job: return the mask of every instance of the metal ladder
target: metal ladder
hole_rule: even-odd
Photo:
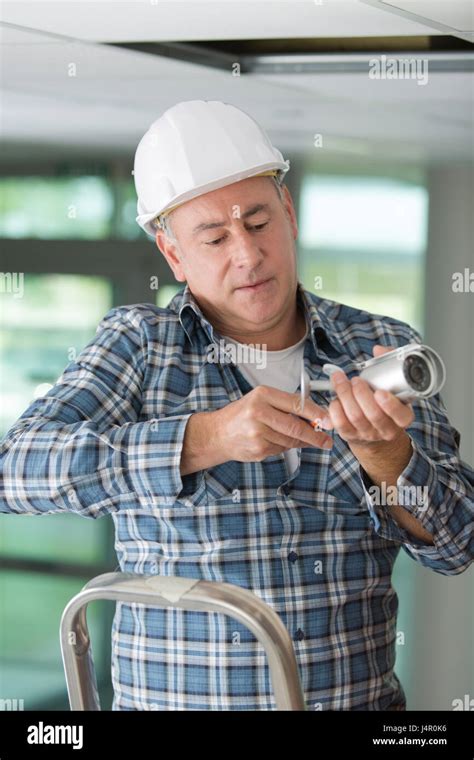
[[[101,574],[89,581],[79,593],[70,600],[63,612],[60,627],[61,650],[71,710],[94,711],[101,710],[86,614],[89,601],[108,600],[201,611],[222,613],[236,619],[247,627],[264,647],[268,661],[277,710],[306,710],[295,654],[289,633],[276,612],[251,591],[232,584],[172,576],[154,576],[118,572]]]

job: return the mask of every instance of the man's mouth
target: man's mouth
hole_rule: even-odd
[[[268,283],[269,283],[272,278],[266,278],[268,279],[261,280],[253,284],[242,286],[239,287],[238,290],[251,291],[255,291],[261,288],[267,284]]]

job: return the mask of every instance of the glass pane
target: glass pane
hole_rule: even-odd
[[[305,287],[318,295],[378,314],[391,316],[406,322],[423,333],[424,263],[427,235],[428,195],[424,185],[377,177],[365,177],[308,175],[302,184],[299,226],[300,274]],[[414,561],[401,551],[394,567],[392,581],[399,598],[396,647],[396,672],[405,688],[409,690],[412,670],[414,590],[413,580],[416,569]]]
[[[384,178],[309,176],[303,184],[301,242],[306,247],[314,246],[343,250],[371,251],[378,256],[389,253],[417,254],[423,251],[426,243],[427,191],[422,187]]]
[[[70,563],[79,563],[106,564],[106,538],[111,528],[108,524],[110,518],[91,519],[68,513],[41,515],[36,514],[32,515],[4,514],[0,515],[0,556]]]
[[[113,193],[109,183],[104,177],[96,176],[53,177],[33,177],[8,177],[0,179],[0,236],[7,238],[19,238],[32,237],[42,239],[95,239],[107,237],[111,234],[113,221],[114,203]]]
[[[112,305],[112,285],[107,279],[96,277],[61,275],[25,275],[15,285],[16,292],[4,293],[0,302],[0,320],[2,327],[0,338],[0,391],[5,404],[0,411],[0,435],[4,434],[37,395],[42,395],[54,384],[65,368],[80,352],[90,339],[94,337],[97,325]]]
[[[375,313],[393,317],[408,323],[418,330],[422,330],[423,308],[423,263],[419,260],[397,262],[382,257],[375,265],[360,255],[356,259],[350,255],[340,256],[318,252],[310,259],[306,256],[301,264],[302,279],[307,289],[319,296]]]
[[[324,176],[309,175],[302,184],[300,223],[300,273],[306,287],[322,297],[327,298],[376,313],[391,316],[409,323],[418,330],[422,330],[423,290],[423,271],[427,234],[428,194],[424,186],[382,177],[366,177]]]
[[[156,297],[156,305],[162,308],[166,308],[169,303],[177,292],[183,289],[184,287],[183,283],[176,283],[174,284],[160,285]]]
[[[137,210],[137,197],[133,180],[118,180],[115,185],[116,197],[118,207],[118,211],[114,231],[114,236],[122,239],[150,241],[154,245],[154,241],[142,230],[136,222]]]
[[[0,395],[5,401],[0,417],[0,436],[4,435],[31,402],[36,395],[46,391],[94,335],[98,324],[112,305],[112,291],[110,281],[95,277],[60,275],[25,275],[22,295],[18,299],[12,293],[4,294],[1,300],[0,375]],[[72,514],[55,514],[51,515],[0,515],[0,555],[75,562],[100,562],[104,560],[105,537],[108,527],[105,520],[86,519]]]
[[[41,708],[42,703],[57,700],[63,703],[63,709],[69,709],[60,646],[59,629],[62,613],[69,600],[83,588],[89,577],[74,579],[52,576],[36,573],[21,573],[6,571],[0,576],[0,618],[2,622],[0,629],[0,694],[2,699],[22,699],[26,710]],[[110,613],[103,609],[104,602],[89,605],[87,618],[93,649],[94,662],[98,679],[110,680],[107,649],[110,637]]]

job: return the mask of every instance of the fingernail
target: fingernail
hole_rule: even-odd
[[[374,395],[376,399],[377,400],[381,402],[383,404],[387,402],[390,398],[390,394],[387,391],[383,390],[377,389]]]
[[[325,416],[321,418],[316,418],[313,422],[312,420],[311,424],[315,429],[324,428],[332,428],[332,422],[329,416],[325,415]]]

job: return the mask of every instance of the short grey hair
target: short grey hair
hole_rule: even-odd
[[[160,229],[165,233],[166,237],[174,242],[178,242],[172,230],[171,223],[171,213],[167,214],[161,215],[152,220],[152,224],[156,232]],[[281,181],[278,176],[270,176],[269,178],[274,182],[281,202],[283,203],[283,193]]]
[[[173,233],[171,226],[171,214],[165,214],[157,217],[153,222],[154,226],[156,230],[161,229],[165,233],[166,237],[173,241],[177,241]]]

